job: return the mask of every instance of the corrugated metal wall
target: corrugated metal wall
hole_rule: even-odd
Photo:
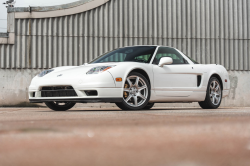
[[[201,63],[216,63],[224,65],[228,70],[250,70],[250,0],[112,0],[104,5],[92,10],[82,13],[74,15],[55,18],[37,19],[17,19],[15,25],[16,41],[16,45],[0,45],[0,68],[48,68],[65,65],[79,65],[89,61],[103,53],[118,47],[133,45],[149,44],[173,46],[195,59]]]

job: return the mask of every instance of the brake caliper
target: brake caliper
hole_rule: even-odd
[[[126,99],[128,97],[128,93],[124,91],[124,98]],[[124,88],[126,89],[130,86],[128,84],[125,84]]]

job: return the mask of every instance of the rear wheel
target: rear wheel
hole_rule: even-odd
[[[55,111],[65,111],[70,109],[77,103],[67,102],[45,102],[46,105],[51,109]]]
[[[207,88],[207,92],[205,101],[199,102],[199,105],[204,109],[216,109],[220,106],[222,99],[222,90],[221,85],[219,81],[216,77],[212,77],[211,79],[210,77],[209,83]]]
[[[150,98],[150,90],[151,90],[149,82],[142,74],[135,72],[133,72],[129,74],[125,82],[123,96],[123,101],[120,103],[116,103],[117,106],[123,110],[139,110],[145,108],[146,104],[147,105]]]

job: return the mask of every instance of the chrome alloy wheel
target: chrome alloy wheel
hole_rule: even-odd
[[[126,81],[125,83],[124,92],[123,98],[126,103],[130,106],[135,107],[139,107],[145,103],[148,97],[148,88],[146,83],[141,77],[137,76],[129,76]]]
[[[210,89],[209,87],[210,92],[209,95],[210,93],[210,98],[212,103],[215,105],[216,105],[220,104],[222,93],[221,94],[221,89],[220,84],[216,81],[212,81],[210,85]]]

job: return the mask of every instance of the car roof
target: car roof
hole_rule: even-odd
[[[133,45],[129,46],[119,47],[120,48],[130,47],[143,46],[150,46],[163,47],[167,47],[174,48],[174,47],[161,45]],[[175,48],[175,49],[176,49],[177,48]]]

